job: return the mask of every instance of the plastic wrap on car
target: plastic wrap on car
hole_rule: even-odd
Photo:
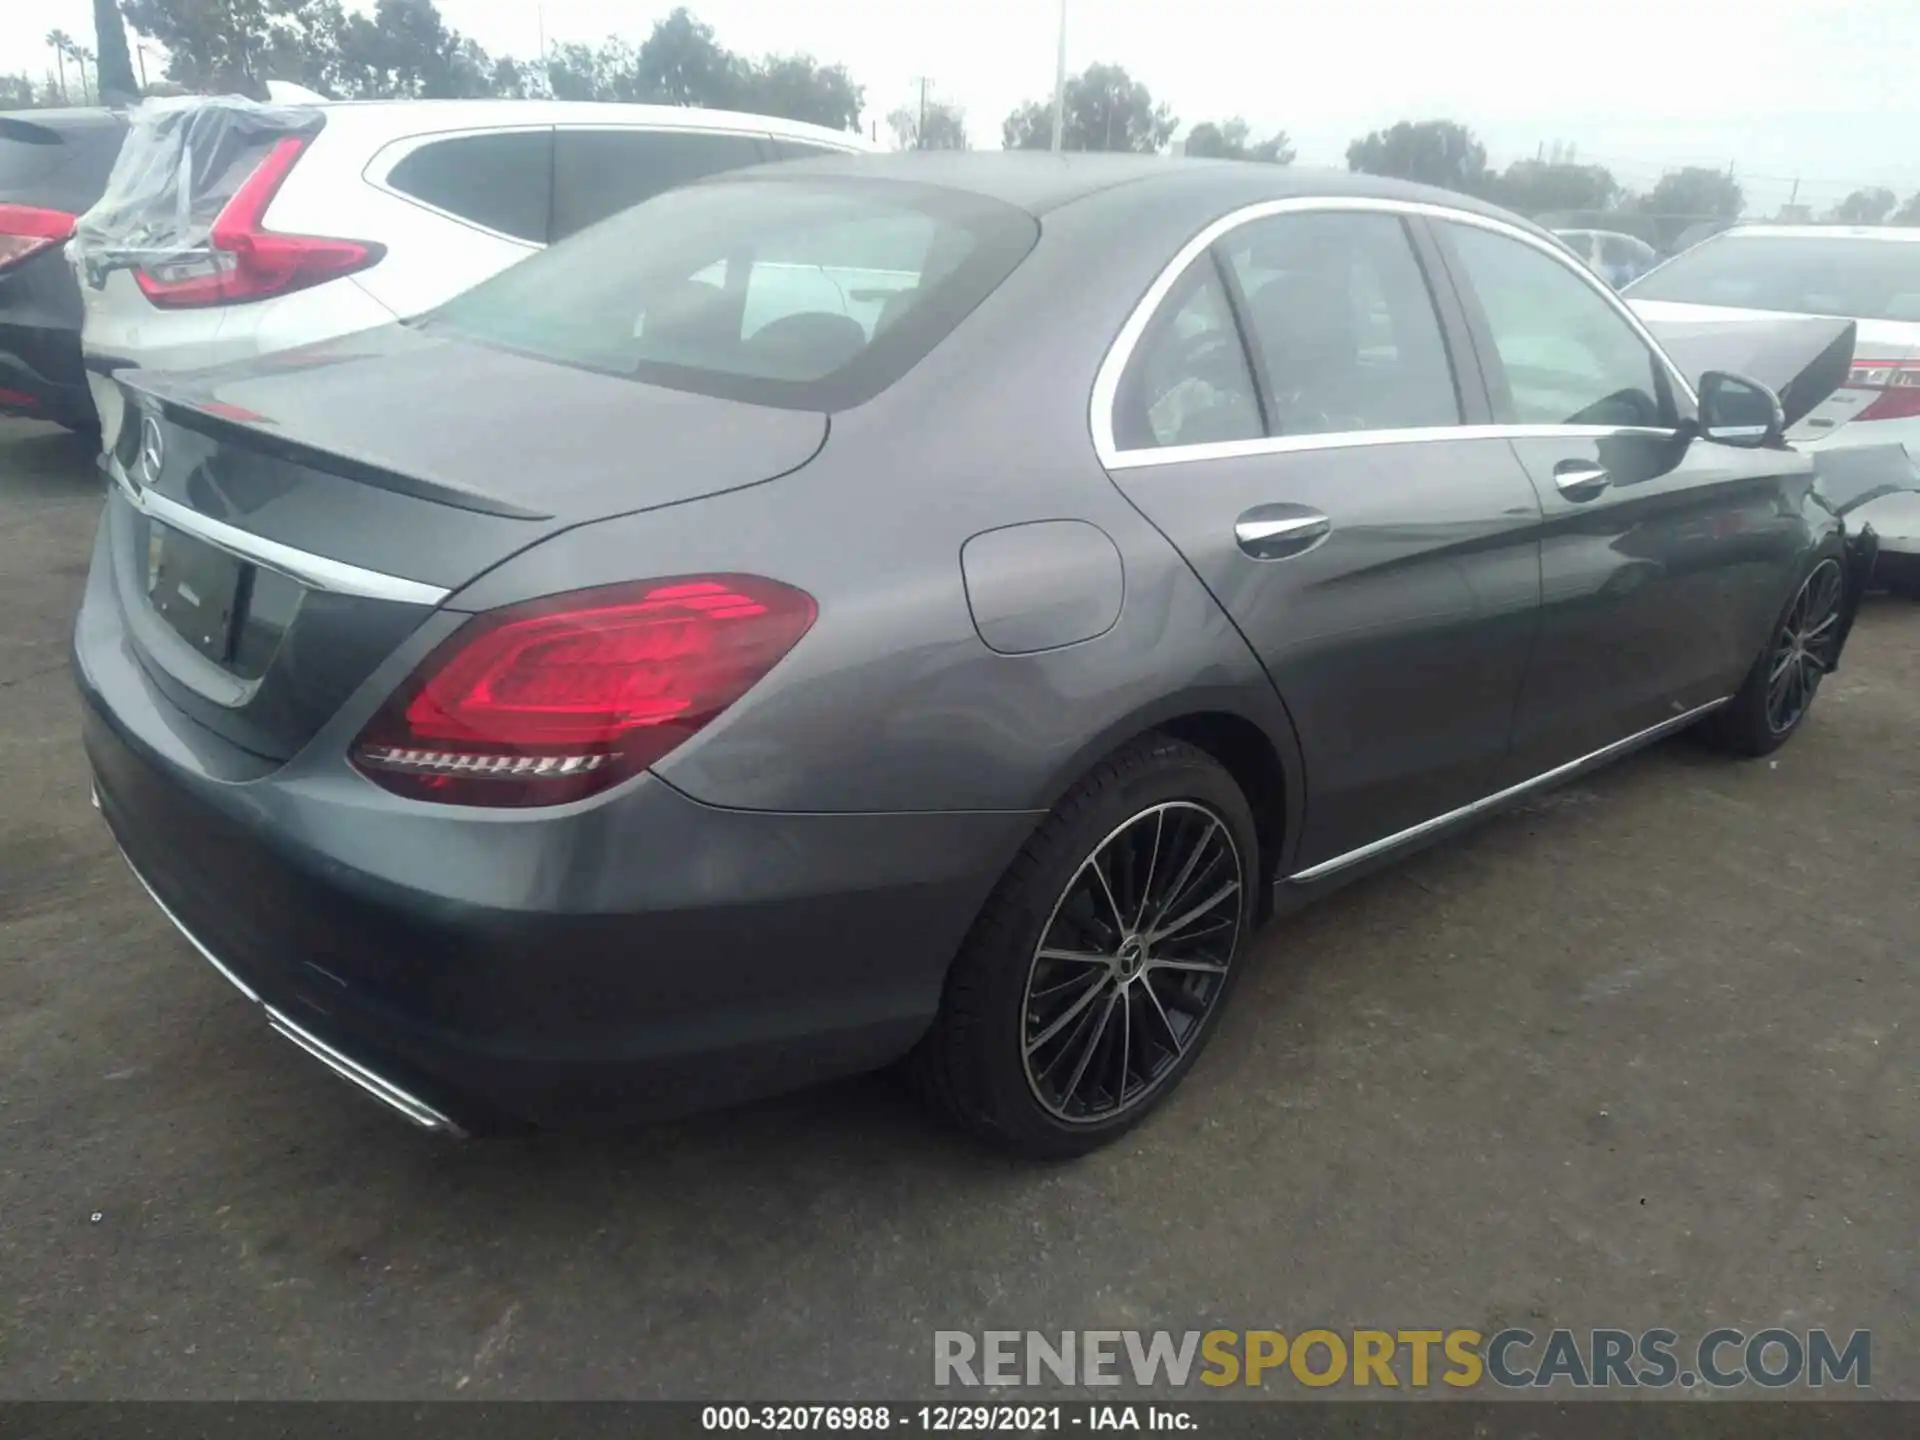
[[[245,158],[278,138],[313,135],[325,124],[322,112],[314,106],[263,104],[237,96],[160,98],[144,101],[129,112],[127,134],[100,200],[78,218],[70,248],[79,265],[95,272],[128,263],[153,264],[205,250],[214,221],[252,166],[240,168]]]

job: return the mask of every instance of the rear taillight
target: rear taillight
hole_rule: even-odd
[[[69,212],[17,204],[0,204],[0,270],[49,248],[61,244],[73,235],[76,217]]]
[[[1920,417],[1920,360],[1892,360],[1855,356],[1848,381],[1849,388],[1876,390],[1880,393],[1853,417],[1857,421]]]
[[[378,243],[272,232],[261,228],[265,211],[308,143],[302,136],[280,139],[224,206],[210,229],[207,250],[135,270],[135,279],[150,303],[161,308],[194,308],[248,302],[290,293],[366,268],[381,259],[385,248]]]
[[[710,722],[764,676],[810,628],[817,610],[810,595],[775,581],[738,574],[663,579],[566,594],[477,616],[439,646],[367,726],[353,746],[352,761],[370,780],[395,793],[444,803],[487,806],[535,806],[577,800],[651,765]]]

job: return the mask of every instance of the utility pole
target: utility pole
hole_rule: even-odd
[[[916,77],[915,82],[918,86],[919,94],[918,122],[915,134],[915,143],[913,148],[923,150],[927,148],[926,133],[929,79],[924,77]]]
[[[1064,92],[1066,73],[1066,34],[1067,0],[1060,0],[1056,68],[1056,80],[1053,106],[1051,148],[1057,154],[1063,150],[1064,118]]]
[[[536,5],[536,15],[539,53],[543,67],[547,58],[547,47],[544,29],[544,5]]]

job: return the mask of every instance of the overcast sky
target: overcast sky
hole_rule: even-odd
[[[1453,117],[1475,128],[1499,165],[1559,140],[1611,168],[1624,185],[1644,189],[1672,164],[1734,165],[1754,213],[1772,212],[1800,178],[1799,200],[1825,207],[1860,185],[1885,184],[1905,195],[1920,189],[1920,3],[1910,0],[1596,0],[1332,0],[1068,0],[1068,67],[1103,61],[1124,65],[1187,123],[1242,114],[1260,133],[1279,126],[1293,135],[1302,163],[1340,164],[1353,136],[1401,118]],[[931,78],[935,93],[966,108],[975,145],[998,145],[1001,119],[1022,99],[1045,97],[1052,83],[1058,0],[703,0],[691,7],[730,48],[748,53],[803,51],[846,66],[865,88],[870,121],[909,98],[917,75]],[[438,0],[447,21],[495,53],[537,54],[543,22],[546,41],[597,41],[616,31],[637,43],[672,4],[614,0]],[[54,24],[93,44],[89,0],[5,0],[0,12],[0,70],[42,73],[52,65],[42,37]]]

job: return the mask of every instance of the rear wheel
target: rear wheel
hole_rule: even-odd
[[[911,1076],[934,1107],[984,1139],[1028,1155],[1053,1159],[1085,1153],[1125,1133],[1164,1099],[1197,1058],[1236,979],[1253,909],[1258,856],[1253,821],[1244,797],[1228,773],[1206,753],[1168,737],[1150,735],[1095,768],[1056,808],[1016,859],[987,905],[951,971],[939,1018],[908,1063]]]
[[[1709,740],[1732,753],[1757,757],[1776,750],[1805,722],[1824,676],[1837,664],[1847,583],[1838,556],[1822,555],[1800,585],[1738,693],[1708,720],[1703,730]]]

